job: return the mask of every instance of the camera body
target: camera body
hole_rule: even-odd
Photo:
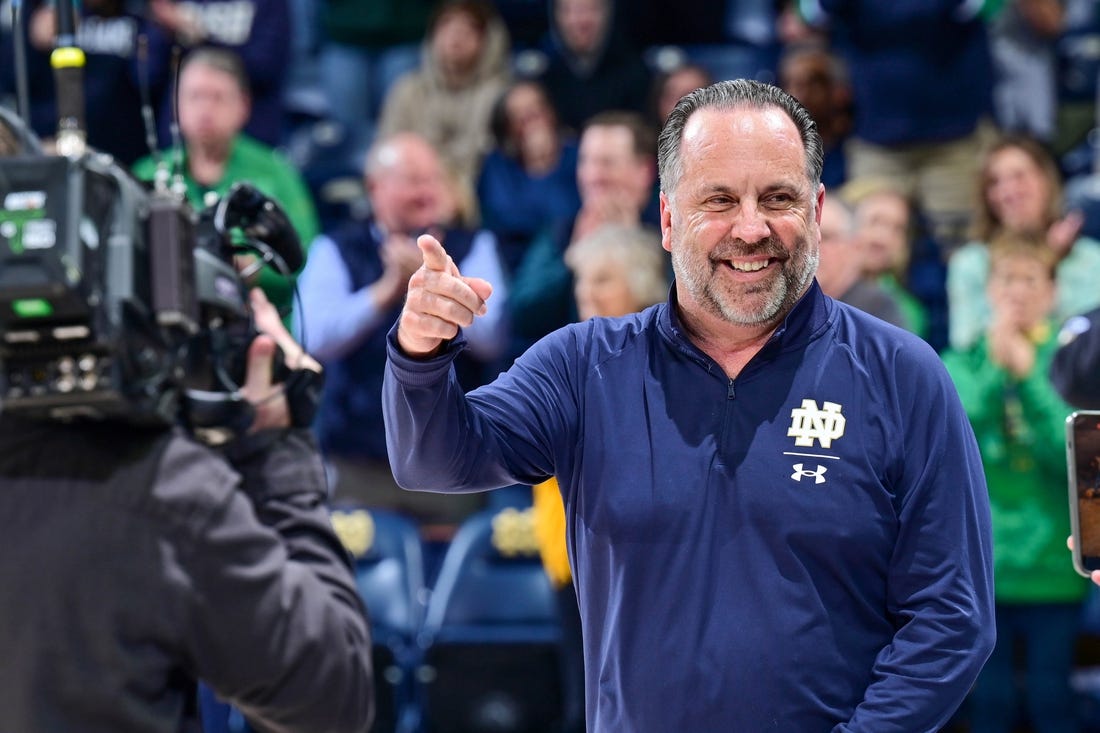
[[[232,261],[239,248],[215,221],[215,208],[199,216],[180,197],[165,190],[149,191],[104,155],[88,152],[76,157],[35,155],[0,158],[0,410],[37,419],[66,420],[84,418],[164,425],[182,422],[195,430],[214,428],[243,429],[252,418],[247,403],[238,396],[238,387],[243,381],[247,348],[256,332],[248,304],[247,287]],[[235,211],[231,201],[222,201],[217,214],[246,229],[251,216]],[[256,190],[243,184],[226,196],[256,208]],[[300,246],[292,233],[279,232],[281,247],[293,247],[300,259]],[[265,212],[275,205],[265,198]]]

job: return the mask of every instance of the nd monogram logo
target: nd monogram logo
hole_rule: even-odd
[[[826,467],[818,465],[815,470],[810,470],[804,469],[804,463],[798,463],[793,465],[794,470],[790,479],[800,482],[803,477],[814,477],[814,484],[820,484],[825,482],[824,474],[828,471]]]
[[[812,447],[816,439],[822,448],[830,448],[832,441],[844,435],[846,421],[841,412],[841,405],[825,401],[819,409],[815,400],[803,399],[800,408],[793,409],[791,413],[792,419],[787,435],[795,438],[795,446]]]

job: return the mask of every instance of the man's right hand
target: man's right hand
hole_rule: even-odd
[[[423,257],[423,264],[411,277],[404,307],[399,320],[397,339],[401,350],[410,357],[423,358],[434,356],[446,341],[456,337],[459,328],[469,326],[475,317],[486,312],[486,302],[492,292],[492,284],[482,279],[462,276],[454,262],[437,239],[430,235],[421,235],[416,242]]]

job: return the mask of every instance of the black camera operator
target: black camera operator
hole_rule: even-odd
[[[1084,409],[1100,409],[1100,308],[1082,315],[1073,317],[1067,320],[1059,335],[1060,346],[1054,357],[1050,372],[1051,381],[1057,390],[1069,404]]]
[[[261,728],[279,731],[368,731],[373,705],[369,631],[344,551],[329,525],[321,460],[306,429],[292,428],[280,385],[272,385],[272,360],[277,342],[291,367],[318,369],[284,329],[276,312],[258,289],[250,295],[259,335],[249,349],[243,393],[256,409],[251,429],[219,453],[196,442],[178,428],[154,429],[106,422],[62,423],[27,420],[0,413],[0,710],[0,731],[178,731],[195,692],[192,680],[201,679]]]

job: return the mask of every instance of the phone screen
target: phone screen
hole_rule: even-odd
[[[1076,570],[1083,575],[1089,575],[1091,571],[1100,569],[1100,411],[1076,411],[1067,418],[1067,447],[1070,508],[1074,546],[1073,559]]]

